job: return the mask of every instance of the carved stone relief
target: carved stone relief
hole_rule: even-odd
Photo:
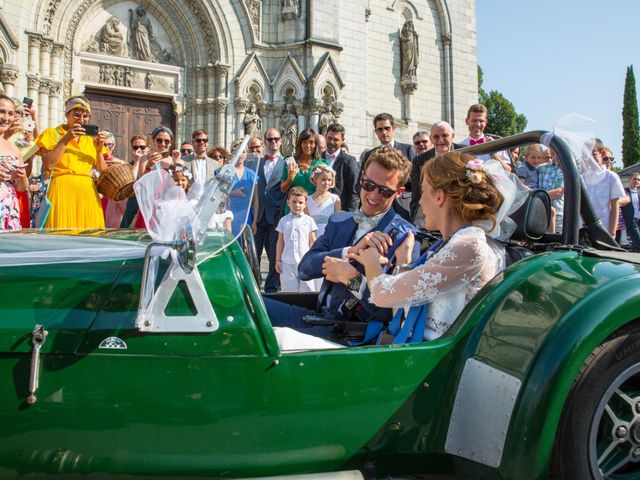
[[[177,87],[179,76],[178,72],[167,72],[160,70],[157,71],[141,68],[134,65],[127,65],[108,63],[102,63],[92,58],[87,58],[88,54],[81,54],[81,82],[87,84],[101,85],[124,88],[130,88],[174,95],[178,93]]]
[[[177,63],[173,53],[168,49],[171,47],[161,45],[154,24],[155,20],[150,17],[145,7],[138,6],[134,9],[128,9],[127,28],[117,15],[111,15],[102,27],[82,45],[81,50],[93,53],[101,53],[107,55],[127,58],[142,61],[175,65]]]
[[[251,24],[257,39],[261,39],[261,33],[260,29],[262,13],[262,0],[244,0],[246,6],[248,11]]]

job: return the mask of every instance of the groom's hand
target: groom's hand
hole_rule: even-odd
[[[338,258],[326,256],[322,267],[322,273],[327,280],[336,283],[341,283],[345,285],[353,278],[359,274],[358,270],[348,262]]]

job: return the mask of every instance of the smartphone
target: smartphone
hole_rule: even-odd
[[[22,103],[26,106],[26,107],[31,108],[33,103],[33,99],[32,99],[28,97],[23,97]]]
[[[85,135],[95,137],[98,133],[100,128],[96,125],[88,124],[85,125],[83,125],[83,127],[85,131]]]
[[[166,151],[161,153],[162,158],[167,158],[171,156],[171,152],[170,151]]]

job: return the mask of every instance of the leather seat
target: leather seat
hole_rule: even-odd
[[[525,201],[517,211],[513,213],[510,217],[516,224],[516,229],[510,238],[510,241],[505,244],[507,266],[534,254],[525,245],[541,240],[549,225],[551,217],[551,201],[547,192],[543,190],[532,190]]]

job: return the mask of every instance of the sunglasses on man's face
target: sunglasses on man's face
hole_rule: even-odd
[[[181,149],[180,152],[183,155],[189,155],[194,153],[194,150],[192,149]]]
[[[143,150],[147,148],[149,148],[145,145],[133,145],[132,148],[134,151],[137,150]]]
[[[385,186],[380,185],[370,180],[363,177],[361,181],[361,188],[368,192],[372,192],[377,189],[380,196],[384,198],[389,198],[396,194],[397,190],[391,189]]]
[[[208,138],[196,138],[191,140],[195,141],[193,142],[202,143],[206,143],[208,142]]]

